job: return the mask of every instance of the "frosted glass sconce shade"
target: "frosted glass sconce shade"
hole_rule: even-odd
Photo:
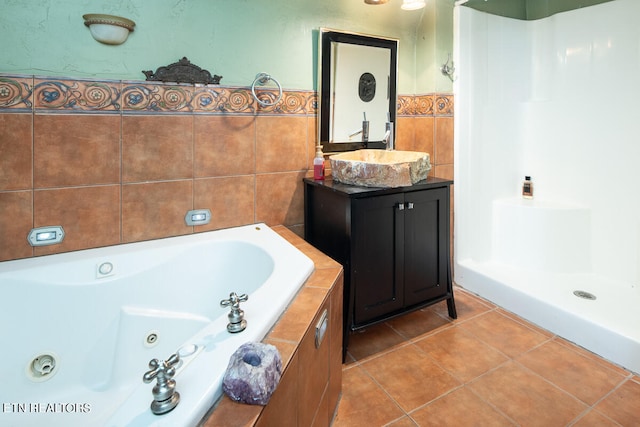
[[[128,19],[112,15],[98,14],[85,14],[83,17],[85,25],[90,29],[91,34],[95,40],[105,44],[116,45],[122,44],[127,40],[129,33],[133,31],[135,24],[136,23]]]
[[[404,10],[416,10],[425,7],[425,0],[403,0],[403,3],[401,7]]]

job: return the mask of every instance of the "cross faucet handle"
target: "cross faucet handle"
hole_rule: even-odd
[[[172,378],[176,372],[176,365],[180,360],[178,354],[173,354],[166,360],[152,359],[149,363],[150,370],[143,375],[143,381],[148,384],[157,378],[157,382],[152,389],[152,394],[154,399],[151,403],[150,408],[154,414],[159,415],[169,412],[180,402],[180,394],[175,390],[176,386],[176,382]]]
[[[175,365],[179,362],[179,358],[178,354],[172,354],[168,360],[162,361],[157,359],[153,359],[149,362],[149,366],[150,370],[143,375],[143,380],[146,383],[153,381],[157,376],[159,381],[172,378],[175,374]]]
[[[234,309],[238,309],[239,308],[239,304],[240,302],[244,302],[248,300],[248,296],[247,294],[243,294],[239,296],[234,292],[233,291],[230,295],[229,299],[223,300],[220,303],[221,307],[225,307],[230,306]]]
[[[232,292],[229,299],[223,300],[220,303],[221,307],[226,307],[230,306],[230,311],[228,315],[229,322],[226,329],[231,333],[235,333],[243,331],[247,326],[247,322],[244,318],[244,311],[240,307],[240,302],[244,302],[248,300],[248,294],[243,294],[239,296],[234,292]]]

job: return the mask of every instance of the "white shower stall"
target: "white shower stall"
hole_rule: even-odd
[[[454,276],[456,283],[537,324],[634,372],[640,372],[640,159],[640,0],[616,0],[529,22],[483,13],[457,3],[454,9],[456,78],[455,83],[455,255]],[[526,174],[534,182],[534,199],[523,199],[521,188]]]

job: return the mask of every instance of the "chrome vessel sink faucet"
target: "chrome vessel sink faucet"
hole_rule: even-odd
[[[385,133],[383,137],[383,142],[384,142],[386,146],[386,150],[393,150],[395,149],[394,140],[393,135],[394,137],[393,122],[389,121],[387,121],[385,125]]]

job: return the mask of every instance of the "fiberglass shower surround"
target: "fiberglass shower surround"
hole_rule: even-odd
[[[640,227],[640,198],[636,189],[640,151],[640,106],[636,100],[640,91],[640,28],[637,24],[640,8],[638,0],[618,0],[559,14],[537,21],[521,21],[487,14],[459,5],[455,7],[456,66],[455,193],[455,282],[536,323],[635,372],[640,372]],[[532,176],[535,187],[534,200],[522,200],[521,187],[525,174]],[[595,294],[596,301],[574,296],[574,290]]]

